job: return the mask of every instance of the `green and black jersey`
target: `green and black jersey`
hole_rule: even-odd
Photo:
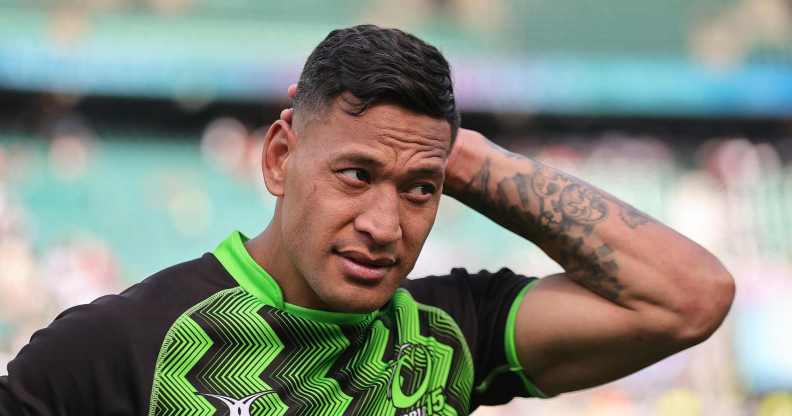
[[[502,404],[517,396],[542,396],[521,371],[514,347],[514,324],[517,306],[534,280],[504,270],[471,274],[456,268],[450,274],[405,281],[385,307],[368,314],[346,314],[308,309],[286,303],[275,280],[251,258],[244,246],[245,237],[236,231],[212,252],[160,272],[122,292],[64,311],[48,328],[38,331],[8,367],[8,377],[0,377],[0,415],[200,416],[328,415],[465,415],[481,404]]]

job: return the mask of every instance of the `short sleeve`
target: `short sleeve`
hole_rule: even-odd
[[[0,416],[22,415],[23,414],[18,402],[12,393],[10,388],[9,381],[7,376],[0,376]]]
[[[49,416],[59,415],[100,416],[142,415],[147,413],[157,356],[169,327],[187,309],[217,292],[235,286],[236,282],[210,252],[202,257],[170,267],[151,276],[118,295],[103,296],[90,304],[77,306],[62,313],[47,327],[34,333],[30,341],[8,365],[8,376],[0,378],[0,416]]]
[[[516,274],[505,267],[494,273],[483,270],[477,273],[470,273],[458,267],[446,276],[432,276],[408,281],[405,286],[417,301],[439,307],[449,313],[457,322],[465,337],[474,360],[474,386],[471,399],[472,409],[480,405],[495,405],[504,404],[516,397],[546,397],[524,373],[517,357],[514,339],[516,316],[524,296],[539,279]]]
[[[141,393],[138,380],[134,380],[131,361],[124,346],[134,342],[124,335],[124,330],[114,317],[118,314],[103,302],[113,297],[109,296],[92,304],[74,307],[62,313],[47,327],[36,332],[30,341],[8,365],[8,376],[0,382],[0,409],[15,412],[8,414],[45,416],[54,415],[122,415],[144,413],[132,398]]]

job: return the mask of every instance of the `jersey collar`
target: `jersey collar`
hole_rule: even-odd
[[[285,302],[282,291],[277,282],[263,267],[252,258],[243,243],[249,239],[239,231],[235,231],[218,245],[213,253],[227,271],[241,287],[264,303],[274,307],[310,320],[339,324],[355,324],[373,320],[376,315],[377,311],[366,314],[334,312],[307,308]]]

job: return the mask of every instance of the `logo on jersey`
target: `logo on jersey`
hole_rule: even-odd
[[[196,392],[196,395],[198,395],[215,398],[223,402],[228,408],[229,412],[229,416],[250,416],[250,408],[257,398],[267,394],[276,393],[270,389],[269,391],[260,392],[250,395],[238,400],[234,399],[230,397],[216,394],[212,394]]]
[[[387,394],[388,398],[396,408],[406,410],[396,415],[429,415],[441,409],[445,403],[441,388],[435,389],[438,391],[429,391],[432,372],[432,352],[426,345],[406,343],[398,346],[395,360],[390,363],[392,367]]]

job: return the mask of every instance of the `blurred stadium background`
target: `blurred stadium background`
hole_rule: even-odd
[[[406,29],[436,44],[451,61],[464,125],[483,132],[501,145],[578,174],[668,223],[716,253],[738,279],[738,298],[726,323],[710,341],[616,383],[550,400],[516,400],[506,407],[480,409],[476,415],[792,415],[792,261],[792,0],[674,0],[656,1],[532,0],[270,1],[248,0],[0,0],[0,373],[36,329],[48,324],[62,309],[123,288],[164,267],[210,250],[234,228],[253,235],[266,224],[275,204],[262,185],[258,168],[262,132],[285,105],[285,87],[297,79],[304,59],[330,29],[366,22]],[[447,198],[413,276],[446,272],[453,266],[494,269],[504,265],[533,276],[561,270],[535,248]]]

